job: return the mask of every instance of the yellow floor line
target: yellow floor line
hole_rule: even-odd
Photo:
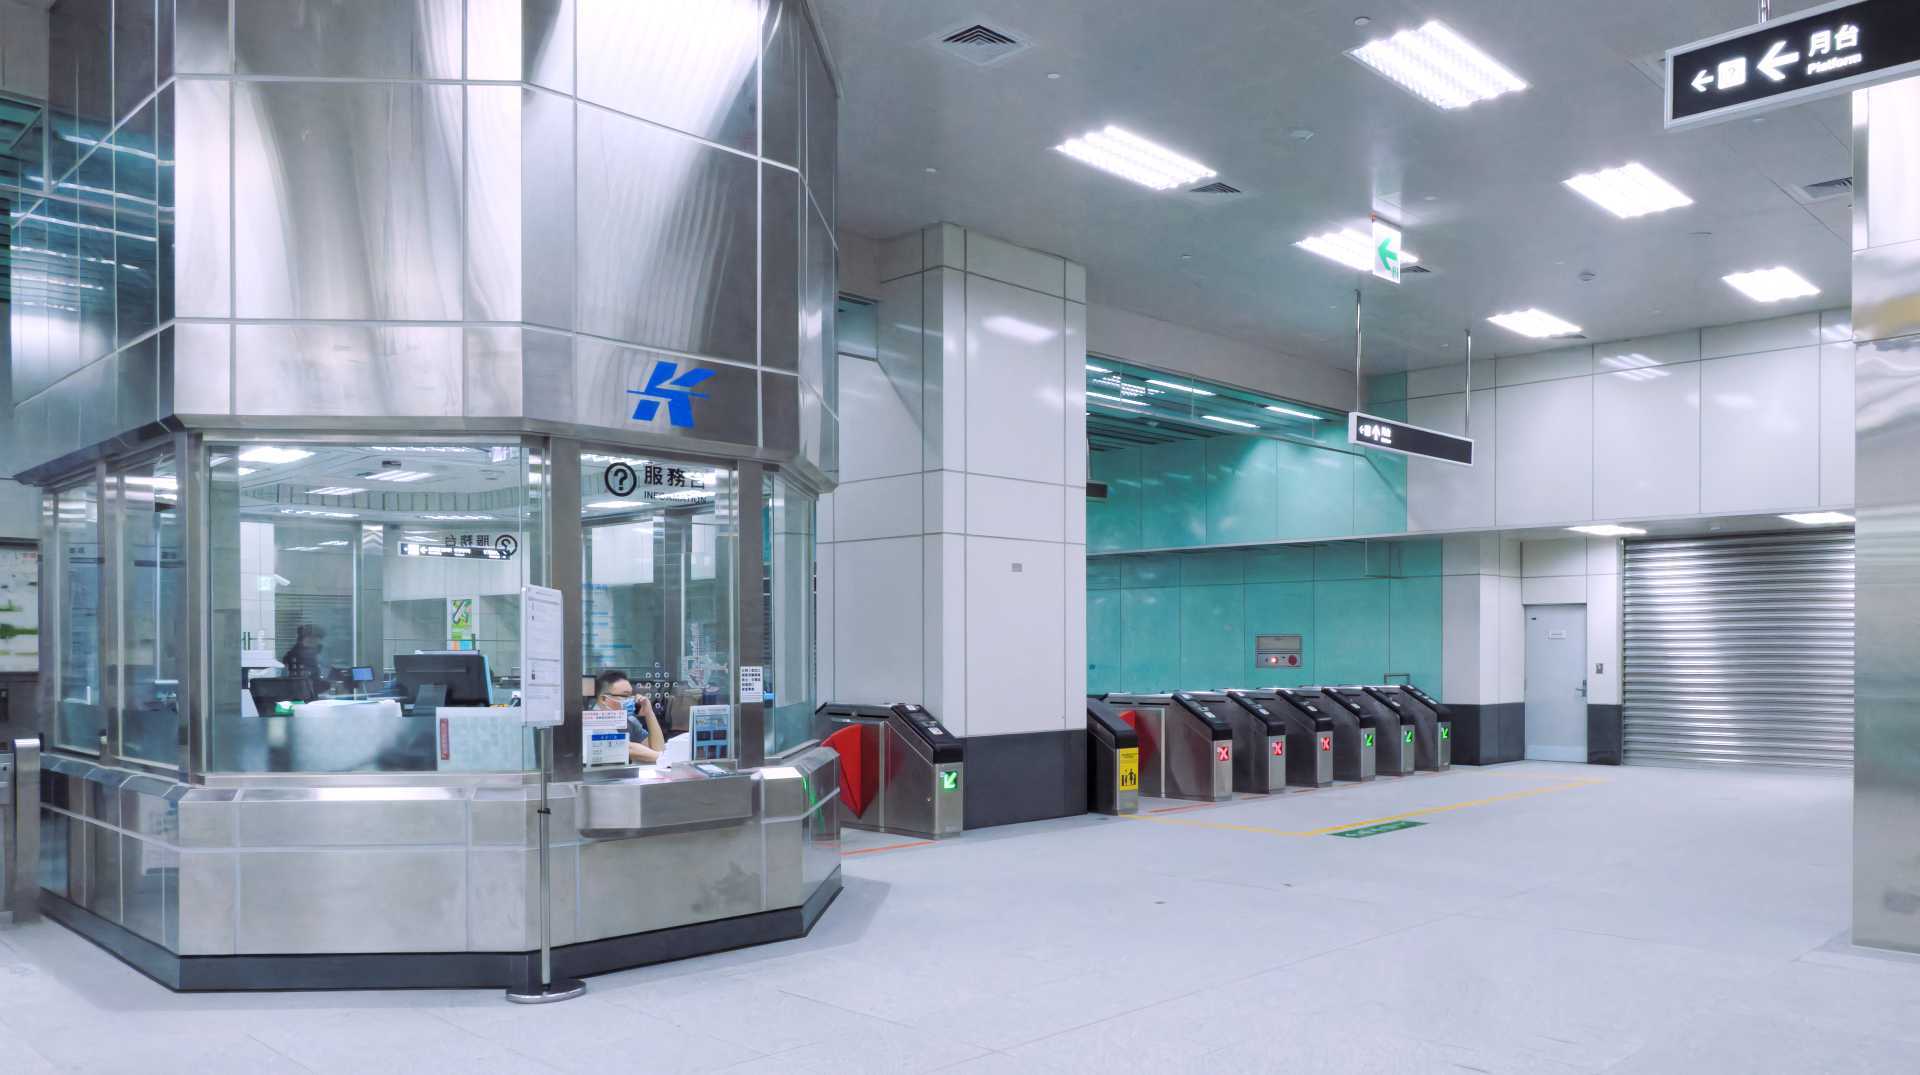
[[[1456,803],[1416,809],[1382,817],[1353,821],[1311,830],[1295,831],[1259,826],[1207,821],[1201,819],[1138,815],[1118,815],[1123,819],[1219,830],[1291,837],[1313,837],[1368,826],[1492,804],[1605,783],[1602,779],[1581,779]]]

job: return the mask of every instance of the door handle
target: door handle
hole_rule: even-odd
[[[1584,698],[1588,696],[1588,688],[1587,681],[1584,677],[1578,689],[1579,695]]]

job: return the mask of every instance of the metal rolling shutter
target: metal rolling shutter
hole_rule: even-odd
[[[1852,767],[1854,715],[1854,536],[1849,530],[1807,533],[1631,542],[1626,545],[1623,614],[1624,656],[1624,761],[1630,764],[1791,766],[1846,770]]]

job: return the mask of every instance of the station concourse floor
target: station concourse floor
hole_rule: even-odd
[[[1851,781],[1833,776],[1524,763],[1200,806],[1148,799],[1137,819],[1085,817],[981,831],[939,844],[849,832],[844,891],[808,939],[593,978],[587,997],[551,1006],[515,1007],[490,991],[174,995],[51,922],[0,930],[0,1072],[28,1072],[609,1072],[948,1073],[1515,1072],[1920,1072],[1920,958],[1865,954],[1848,947]],[[1325,832],[1399,814],[1425,824],[1356,839]]]

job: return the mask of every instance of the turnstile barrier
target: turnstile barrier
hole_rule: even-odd
[[[964,744],[922,706],[906,702],[887,706],[827,703],[816,712],[834,729],[825,742],[842,754],[842,792],[839,809],[842,824],[866,830],[936,838],[954,835],[964,830]]]
[[[1380,732],[1378,717],[1369,708],[1344,695],[1336,688],[1320,688],[1320,696],[1332,706],[1328,711],[1334,718],[1334,775],[1337,780],[1368,781],[1376,779]]]
[[[1138,731],[1141,754],[1141,795],[1218,802],[1232,797],[1233,736],[1231,724],[1207,705],[1183,692],[1174,694],[1108,694],[1102,699],[1115,707]]]
[[[1396,686],[1398,693],[1411,703],[1407,708],[1416,715],[1420,730],[1417,762],[1418,768],[1443,771],[1451,768],[1453,722],[1450,710],[1414,684],[1408,683]]]
[[[40,741],[34,737],[0,742],[0,916],[16,924],[38,919],[38,892],[40,845]]]
[[[1379,774],[1395,776],[1409,775],[1415,771],[1417,728],[1411,716],[1384,704],[1360,686],[1342,686],[1328,689],[1329,695],[1337,695],[1375,716],[1378,734],[1376,738],[1376,770]]]
[[[1267,693],[1230,690],[1218,695],[1201,694],[1197,697],[1210,703],[1217,697],[1234,730],[1234,791],[1258,794],[1282,794],[1288,782],[1289,747],[1287,722],[1264,703],[1269,700],[1256,695]]]
[[[1294,786],[1317,788],[1330,786],[1335,778],[1335,720],[1326,709],[1323,698],[1318,691],[1281,688],[1270,691],[1248,693],[1258,696],[1270,696],[1273,710],[1285,721],[1289,729],[1287,780]]]
[[[1100,699],[1089,697],[1087,705],[1089,811],[1112,815],[1137,813],[1139,805],[1141,766],[1138,731],[1115,707]]]

